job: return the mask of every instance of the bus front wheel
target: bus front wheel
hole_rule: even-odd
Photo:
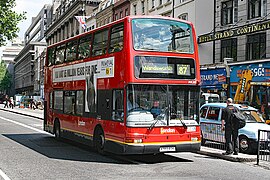
[[[95,149],[96,149],[98,153],[103,154],[104,154],[104,150],[105,140],[104,134],[101,128],[98,128],[95,132],[94,141]]]

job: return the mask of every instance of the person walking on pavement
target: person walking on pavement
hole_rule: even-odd
[[[4,108],[8,108],[8,106],[9,100],[8,95],[5,95],[5,100],[4,98],[5,103]]]
[[[235,124],[232,120],[232,116],[234,111],[235,111],[235,107],[232,104],[233,101],[232,98],[228,98],[227,101],[227,106],[222,112],[222,128],[223,132],[225,130],[225,140],[226,152],[222,153],[224,155],[230,155],[233,153],[234,155],[238,155],[239,150],[238,133],[238,129]],[[224,127],[225,125],[225,128]]]
[[[14,101],[13,97],[10,97],[9,102],[9,107],[13,109],[14,107]]]

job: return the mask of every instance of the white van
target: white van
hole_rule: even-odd
[[[220,96],[218,94],[210,93],[202,93],[201,96],[201,105],[203,104],[216,102],[220,102]]]

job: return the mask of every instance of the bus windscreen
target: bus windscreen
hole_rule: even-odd
[[[133,45],[135,50],[153,51],[164,52],[171,52],[186,53],[190,54],[194,53],[194,48],[192,34],[192,29],[190,25],[183,22],[175,21],[171,20],[155,19],[149,19],[146,18],[142,19],[132,19],[132,27]]]

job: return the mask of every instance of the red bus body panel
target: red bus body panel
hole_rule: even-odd
[[[185,54],[161,52],[153,52],[135,51],[133,47],[131,27],[131,23],[132,17],[127,17],[105,26],[98,28],[91,32],[85,33],[92,33],[105,28],[109,28],[114,25],[124,21],[124,47],[122,51],[95,57],[92,57],[85,59],[54,66],[49,66],[45,68],[45,89],[46,113],[45,111],[46,120],[44,126],[46,131],[54,133],[54,128],[55,120],[59,120],[61,127],[61,131],[69,132],[74,135],[84,139],[90,140],[90,145],[93,140],[96,127],[98,126],[102,128],[106,140],[105,149],[116,153],[125,154],[159,153],[160,147],[176,147],[176,151],[196,151],[200,149],[200,126],[196,124],[196,130],[192,132],[187,132],[188,130],[183,126],[154,127],[152,130],[146,127],[126,127],[126,117],[123,122],[111,120],[105,120],[97,118],[97,114],[90,114],[90,116],[78,116],[61,113],[58,111],[50,108],[50,95],[53,91],[58,90],[70,91],[75,90],[80,90],[84,91],[86,86],[86,81],[82,80],[62,82],[53,82],[53,68],[62,67],[69,65],[93,61],[110,57],[114,57],[114,78],[99,78],[97,81],[97,90],[121,89],[125,89],[127,84],[163,84],[184,85],[199,86],[200,82],[200,74],[198,52],[195,33],[193,25],[189,22],[185,22],[191,25],[193,29],[194,53],[192,54]],[[136,55],[178,57],[195,59],[196,64],[196,79],[192,80],[156,79],[137,79],[134,75],[134,62],[133,60]],[[81,35],[77,36],[48,47],[49,48],[55,47],[57,45],[80,37]],[[158,17],[154,16],[154,18],[173,19],[171,18]],[[126,99],[124,99],[124,104],[126,104]],[[126,113],[126,106],[124,106],[125,111]],[[139,142],[134,141],[139,140]]]

